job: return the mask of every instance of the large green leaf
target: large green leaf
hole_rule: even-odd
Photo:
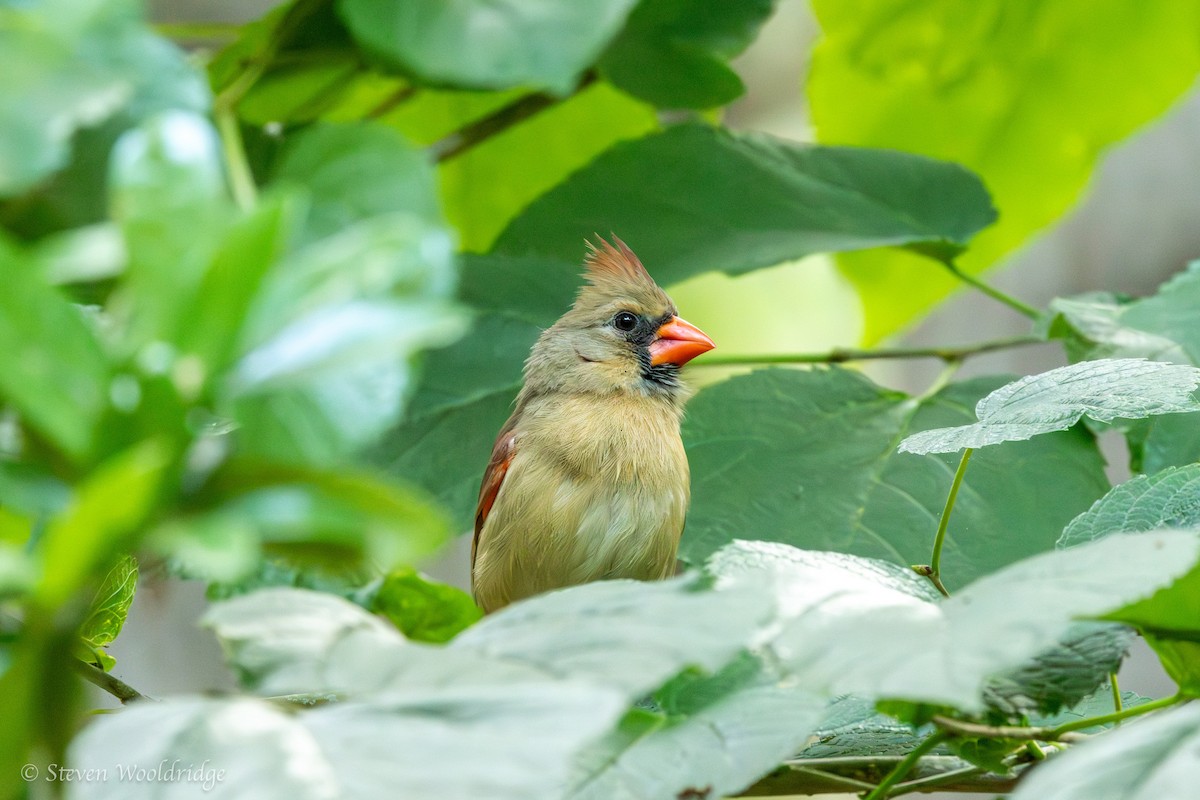
[[[922,401],[877,386],[857,373],[835,368],[806,371],[772,369],[738,377],[703,391],[690,403],[683,430],[692,472],[692,504],[680,552],[694,564],[733,539],[762,539],[885,559],[902,565],[927,562],[957,459],[950,457],[921,457],[895,452],[896,443],[908,433],[971,419],[974,400],[996,386],[997,379],[980,379],[952,386]],[[1064,525],[1106,490],[1102,459],[1086,431],[1072,431],[980,452],[971,463],[950,524],[942,573],[954,587],[1022,558],[1051,548]],[[1055,485],[1055,503],[1046,504],[1043,485]]]
[[[830,144],[888,147],[955,161],[981,174],[1003,212],[998,224],[983,234],[959,263],[973,273],[991,266],[1062,215],[1079,196],[1102,150],[1161,114],[1192,86],[1200,63],[1200,49],[1191,33],[1200,25],[1200,8],[1188,3],[1099,5],[1089,0],[985,0],[912,3],[907,0],[816,0],[813,5],[824,37],[815,49],[808,91],[819,140]],[[869,342],[900,330],[957,286],[951,277],[930,273],[928,266],[904,253],[882,252],[843,256],[843,264],[863,297]]]
[[[910,436],[899,444],[902,451],[920,454],[945,453],[1031,438],[1046,433],[1067,430],[1085,416],[1100,423],[1200,410],[1200,402],[1190,396],[1200,383],[1200,368],[1134,359],[1102,359],[1082,362],[1022,378],[993,392],[979,402],[974,411],[979,421],[970,425],[924,431]]]
[[[608,48],[598,64],[601,73],[616,86],[659,107],[704,109],[724,105],[742,94],[744,85],[726,61],[740,52],[752,41],[759,27],[773,11],[774,0],[642,0],[631,14],[624,29]]]
[[[109,364],[81,311],[44,282],[31,262],[4,241],[0,241],[0,274],[4,289],[0,293],[0,397],[22,414],[30,426],[72,458],[81,459],[89,452],[96,426],[108,405]]]
[[[0,73],[5,75],[5,91],[0,98],[0,197],[18,193],[67,163],[72,137],[78,129],[96,125],[124,108],[136,116],[167,107],[196,108],[208,100],[200,79],[184,65],[183,54],[165,41],[153,36],[141,21],[140,5],[129,0],[43,0],[32,3],[6,4],[0,36]]]
[[[446,84],[467,88],[543,87],[565,95],[622,24],[636,0],[579,0],[567,4],[552,0],[525,0],[519,3],[497,3],[480,0],[422,0],[401,4],[380,0],[338,0],[339,13],[361,47],[386,64],[435,85]]]
[[[773,543],[738,542],[713,555],[708,568],[725,579],[775,583],[783,613],[783,628],[770,645],[783,664],[797,673],[811,690],[950,705],[971,713],[984,710],[983,690],[988,679],[1009,672],[1059,641],[1076,618],[1100,616],[1153,593],[1193,568],[1200,553],[1200,538],[1194,532],[1160,531],[1153,534],[1115,534],[1103,540],[1069,550],[1036,555],[983,578],[944,600],[931,600],[927,582],[902,567],[847,555],[804,551]]]
[[[1071,749],[1032,771],[1010,796],[1012,800],[1156,800],[1191,797],[1200,778],[1200,763],[1195,756],[1200,743],[1200,706],[1192,705],[1156,715],[1152,718],[1124,725],[1119,729]]]
[[[638,254],[661,285],[713,270],[740,273],[815,253],[900,245],[942,256],[955,254],[996,217],[987,193],[976,177],[956,165],[887,151],[803,146],[759,135],[740,135],[695,124],[683,124],[632,142],[618,144],[532,204],[499,238],[495,251],[516,255],[539,254],[575,263],[583,255],[583,237],[615,230]]]

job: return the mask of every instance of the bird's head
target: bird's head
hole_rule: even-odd
[[[572,308],[541,336],[526,365],[526,386],[535,391],[562,390],[605,394],[619,392],[676,397],[680,395],[679,369],[693,358],[714,348],[712,340],[697,328],[679,317],[671,299],[652,279],[634,253],[615,235],[613,245],[601,239],[598,246],[589,245],[591,251],[585,262],[586,283],[580,291]]]

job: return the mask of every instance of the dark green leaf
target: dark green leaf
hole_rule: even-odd
[[[636,251],[660,284],[669,284],[707,271],[720,270],[733,274],[769,266],[814,253],[887,246],[905,246],[945,256],[957,252],[996,216],[986,191],[975,176],[955,165],[894,152],[860,149],[801,146],[758,135],[739,135],[698,125],[680,125],[633,142],[618,144],[533,204],[511,224],[496,244],[496,251],[518,255],[536,253],[574,263],[583,255],[583,237],[614,230]]]
[[[681,551],[684,558],[695,563],[734,539],[778,540],[804,548],[839,551],[889,560],[902,565],[927,562],[958,458],[920,457],[895,452],[895,443],[911,432],[969,420],[974,400],[996,386],[998,379],[982,379],[952,386],[921,402],[876,386],[858,373],[834,368],[808,371],[773,369],[738,377],[702,391],[689,405],[683,431],[692,473],[692,503]],[[1033,553],[1051,549],[1064,524],[1102,494],[1106,487],[1101,457],[1086,432],[1072,431],[980,452],[971,463],[950,524],[942,571],[952,589]],[[1043,485],[1055,485],[1055,503],[1046,504]]]
[[[1118,534],[1071,550],[1039,554],[985,577],[942,601],[930,601],[924,580],[902,567],[846,555],[804,551],[772,543],[736,542],[715,555],[708,567],[721,578],[776,586],[783,617],[781,633],[770,643],[783,664],[798,675],[809,690],[950,705],[973,714],[984,710],[983,690],[988,679],[1016,669],[1060,640],[1077,617],[1097,617],[1150,594],[1191,569],[1200,555],[1200,538],[1194,532],[1162,531],[1152,534]],[[1128,563],[1138,563],[1137,571],[1127,569]]]
[[[0,239],[0,273],[3,277],[3,289],[0,293],[0,396],[18,410],[31,426],[73,458],[80,459],[87,455],[95,434],[95,427],[108,405],[109,364],[81,311],[43,282],[33,264]]]
[[[1200,778],[1200,766],[1195,757],[1196,748],[1200,745],[1200,706],[1192,705],[1159,714],[1135,724],[1128,724],[1057,756],[1022,780],[1011,796],[1011,800],[1156,800],[1191,797]]]
[[[926,431],[908,437],[899,445],[902,451],[921,454],[950,452],[1031,438],[1045,433],[1066,430],[1084,417],[1100,422],[1196,411],[1200,405],[1191,395],[1200,383],[1200,371],[1194,367],[1133,359],[1104,359],[1077,363],[1039,374],[1024,377],[995,391],[980,401],[975,410],[979,421],[971,425]]]
[[[914,749],[928,734],[876,710],[875,703],[865,698],[847,695],[835,699],[826,709],[822,719],[813,732],[812,741],[797,755],[799,759],[849,756],[870,756],[903,755]]]
[[[412,569],[393,570],[382,579],[379,585],[370,591],[367,606],[371,611],[381,614],[394,624],[409,640],[439,643],[448,641],[482,617],[482,612],[476,605],[470,595],[455,587],[428,580]]]
[[[744,86],[727,62],[753,40],[758,28],[773,11],[774,0],[643,0],[630,15],[623,31],[610,46],[598,64],[601,73],[616,86],[659,107],[704,109],[726,104],[742,94]]]
[[[1114,488],[1087,510],[1071,521],[1060,538],[1057,546],[1068,547],[1094,540],[1115,532],[1133,532],[1150,531],[1161,528],[1200,528],[1200,464],[1179,468],[1169,468],[1152,475],[1137,476]]]
[[[81,639],[87,647],[97,650],[111,644],[118,636],[124,624],[135,594],[138,577],[138,565],[135,557],[127,555],[121,558],[112,568],[101,584],[92,603],[89,615],[80,627],[79,632]]]
[[[427,0],[400,4],[379,0],[339,0],[338,11],[360,46],[387,65],[412,74],[431,84],[447,84],[468,88],[544,87],[563,95],[619,29],[635,0],[577,0],[568,4],[552,0],[525,0],[517,4],[498,5],[481,0]]]
[[[1069,629],[1058,643],[1033,657],[1028,663],[988,681],[984,689],[984,699],[990,709],[1010,718],[1018,718],[1029,713],[1054,714],[1064,707],[1074,706],[1109,680],[1110,675],[1117,672],[1134,638],[1133,632],[1123,626],[1101,623],[1078,623]]]

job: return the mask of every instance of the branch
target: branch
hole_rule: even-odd
[[[876,785],[905,760],[906,756],[841,756],[835,757],[795,759],[759,781],[739,796],[821,795],[861,791],[867,786]],[[955,756],[927,755],[918,758],[912,771],[916,777],[891,787],[892,795],[936,788],[940,791],[980,793],[995,795],[1012,791],[1019,774],[1001,775],[986,772]]]
[[[835,348],[827,352],[819,353],[745,355],[741,354],[720,355],[708,355],[702,360],[693,363],[697,366],[717,366],[771,364],[813,364],[828,363],[832,364],[868,360],[927,358],[936,358],[950,363],[988,352],[1046,343],[1043,339],[1034,336],[1024,335],[956,347],[856,349],[852,348]]]
[[[1058,741],[1069,743],[1077,743],[1090,739],[1088,735],[1071,732],[1051,727],[995,726],[954,719],[943,715],[935,715],[932,719],[933,723],[943,730],[954,734],[973,737],[1024,740]],[[1091,727],[1093,723],[1089,720],[1083,727]]]
[[[961,281],[973,287],[988,296],[1008,306],[1019,313],[1031,319],[1038,319],[1042,313],[1034,307],[1016,298],[1011,296],[973,276],[960,270],[952,261],[941,261],[940,263],[953,275]]]
[[[547,108],[579,94],[598,80],[597,74],[593,71],[585,74],[574,90],[565,97],[558,97],[540,92],[526,95],[488,115],[448,135],[430,146],[430,151],[437,162],[450,160],[492,137],[522,122]]]
[[[77,672],[86,680],[107,692],[118,699],[124,704],[137,700],[149,699],[135,689],[114,676],[91,664],[78,660],[74,661]]]

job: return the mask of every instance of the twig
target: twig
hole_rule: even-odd
[[[76,660],[75,665],[76,669],[83,678],[117,698],[124,704],[137,700],[150,699],[114,676],[88,663]]]
[[[251,209],[256,204],[257,190],[244,148],[238,119],[232,108],[219,106],[214,109],[215,122],[222,141],[222,149],[225,159],[230,185],[235,202],[244,211]]]
[[[912,569],[919,574],[929,578],[932,583],[944,597],[949,597],[949,593],[941,581],[940,561],[950,517],[973,450],[972,448],[965,448],[953,479],[935,537],[930,565],[912,565]]]
[[[937,731],[929,736],[902,760],[896,766],[877,786],[864,796],[864,800],[884,800],[890,796],[891,789],[911,772],[922,757],[944,741],[949,737],[945,731]]]
[[[434,143],[429,149],[436,161],[443,162],[458,156],[491,137],[513,126],[566,99],[539,92],[526,95]],[[585,74],[578,85],[567,98],[578,94],[598,80],[596,72],[590,72]]]
[[[1109,675],[1110,679],[1110,685],[1113,699],[1114,711],[1119,713],[1123,711],[1123,702],[1119,686],[1117,673],[1112,671]]]
[[[941,261],[940,263],[955,277],[990,297],[1008,306],[1023,315],[1032,319],[1040,318],[1041,313],[1038,309],[1016,298],[1009,295],[973,276],[961,270],[951,261]]]
[[[713,354],[692,363],[696,366],[715,366],[773,364],[799,364],[840,363],[868,360],[934,358],[950,363],[988,352],[1045,343],[1043,339],[1026,335],[988,341],[954,348],[950,347],[857,349],[853,348],[837,348],[819,353],[769,354]]]
[[[968,778],[985,775],[987,771],[979,767],[970,766],[960,769],[943,772],[903,782],[895,786],[892,795],[897,795],[915,792],[926,792],[933,788],[942,788]],[[990,788],[986,791],[1003,791],[995,788]],[[957,791],[964,791],[960,787]]]
[[[1158,699],[1140,705],[1127,708],[1110,714],[1086,718],[1062,724],[1052,729],[1051,733],[1055,735],[1051,740],[1067,741],[1063,735],[1077,735],[1070,732],[1111,723],[1117,724],[1122,720],[1137,716],[1171,706],[1182,702],[1186,699],[1184,695],[1178,694]]]
[[[377,119],[385,115],[404,103],[415,95],[417,91],[416,87],[412,85],[405,85],[391,93],[382,101],[364,115],[364,119]]]

